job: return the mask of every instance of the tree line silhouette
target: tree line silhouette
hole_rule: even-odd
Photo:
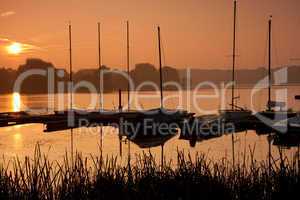
[[[48,92],[48,80],[50,69],[54,72],[54,84],[55,92],[67,92],[67,84],[69,80],[69,72],[64,69],[56,68],[52,63],[43,61],[43,60],[35,58],[30,58],[26,60],[25,64],[19,66],[16,70],[8,68],[0,68],[0,93],[9,93],[13,92],[13,88],[16,80],[20,75],[27,71],[34,69],[41,69],[48,73],[46,76],[33,74],[29,76],[22,82],[21,89],[21,93],[29,94],[46,93]],[[128,81],[125,76],[127,72],[116,69],[111,69],[106,66],[102,66],[103,73],[103,88],[104,92],[111,92],[120,90],[127,90]],[[135,87],[145,81],[150,81],[158,86],[159,84],[159,71],[155,67],[155,66],[149,63],[139,63],[141,64],[136,64],[134,69],[130,71],[130,75]],[[84,68],[86,69],[81,69],[73,73],[73,81],[75,85],[81,81],[87,81],[95,87],[98,92],[99,90],[99,69],[95,68]],[[162,69],[164,80],[165,82],[172,81],[178,83],[180,83],[179,75],[177,70],[171,67],[166,66]],[[76,92],[88,92],[88,89],[83,87],[76,90]],[[141,88],[144,90],[152,90],[155,88],[146,86]],[[64,91],[58,89],[58,83],[64,86]],[[176,88],[169,86],[164,89],[173,90]],[[120,72],[122,73],[115,73]]]
[[[52,63],[36,58],[28,58],[25,63],[21,65],[16,69],[4,68],[5,67],[0,68],[0,94],[13,93],[13,87],[18,76],[31,69],[43,69],[45,72],[50,69],[55,72],[54,80],[55,92],[66,92],[67,84],[69,80],[69,74],[66,70],[55,67]],[[168,66],[164,66],[162,70],[164,82],[173,82],[178,83],[181,87],[186,89],[189,84],[193,88],[198,84],[205,81],[210,81],[217,84],[230,82],[231,77],[231,73],[230,69],[226,70],[206,69],[178,69]],[[158,86],[159,84],[159,70],[153,65],[149,63],[140,63],[135,65],[135,68],[130,71],[130,76],[135,86],[138,86],[148,80]],[[121,90],[127,90],[127,79],[119,73],[113,73],[116,72],[122,72],[126,75],[126,72],[119,69],[112,69],[106,66],[102,66],[102,69],[106,71],[103,77],[103,86],[104,92],[111,92]],[[35,75],[31,75],[24,80],[21,87],[21,93],[29,94],[46,93],[48,92],[48,76]],[[263,67],[253,69],[241,69],[236,71],[237,83],[241,86],[249,86],[264,78],[267,74],[267,69]],[[99,91],[99,71],[96,67],[92,68],[84,68],[72,73],[74,84],[78,83],[81,81],[87,81],[90,83]],[[300,66],[288,66],[288,80],[287,84],[300,84]],[[165,90],[173,90],[177,89],[175,86],[169,85],[164,87]],[[153,86],[145,85],[141,90],[154,90]],[[58,91],[58,83],[64,85],[65,91]],[[87,88],[78,88],[77,92],[88,92]],[[63,76],[59,76],[58,74],[63,74]],[[273,71],[280,69],[276,68]],[[137,88],[132,88],[133,90]]]

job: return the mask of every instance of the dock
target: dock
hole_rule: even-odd
[[[41,124],[45,125],[44,132],[49,132],[56,131],[65,130],[73,128],[78,128],[82,126],[93,126],[100,125],[105,126],[115,124],[119,124],[123,122],[133,123],[134,124],[141,123],[146,120],[151,121],[154,123],[164,123],[169,124],[174,123],[179,125],[180,123],[194,114],[183,110],[151,109],[153,110],[139,111],[82,111],[64,111],[56,112],[52,114],[44,114],[40,115],[30,114],[26,112],[14,112],[0,113],[0,127],[5,127],[24,124]],[[69,123],[71,118],[74,123]]]
[[[164,136],[175,136],[180,129],[180,134],[179,139],[190,141],[191,146],[195,146],[196,142],[213,139],[229,134],[234,134],[249,130],[253,130],[259,135],[273,135],[276,140],[274,144],[290,141],[291,140],[297,143],[300,140],[300,119],[295,112],[287,115],[288,119],[284,118],[280,120],[287,120],[294,124],[299,125],[292,128],[289,124],[285,133],[277,131],[275,125],[269,126],[265,124],[257,117],[257,113],[238,120],[224,120],[221,114],[217,115],[213,115],[195,116],[195,114],[184,110],[170,110],[158,108],[156,109],[140,111],[136,110],[126,111],[93,110],[95,111],[79,110],[74,110],[58,111],[51,114],[32,114],[25,112],[10,112],[0,113],[0,127],[6,127],[27,124],[43,124],[44,128],[43,132],[51,132],[60,131],[83,127],[110,126],[118,127],[120,136],[125,137],[134,142],[141,143],[141,146],[145,146],[144,141],[151,141],[157,145],[167,137]],[[169,129],[158,134],[156,130],[158,124],[175,124],[177,128],[173,131],[169,133]],[[127,122],[139,127],[139,132],[135,133],[123,127]],[[273,119],[274,115],[279,113],[265,112],[265,116]],[[235,131],[229,131],[225,128],[229,124],[233,125]],[[145,121],[149,121],[146,127],[144,124]],[[151,133],[146,133],[148,129]],[[72,123],[69,120],[73,118]]]

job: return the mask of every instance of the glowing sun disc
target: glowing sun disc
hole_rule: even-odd
[[[7,52],[10,54],[12,54],[16,55],[21,53],[22,51],[22,45],[19,43],[15,43],[17,42],[10,44],[12,45],[7,46]]]

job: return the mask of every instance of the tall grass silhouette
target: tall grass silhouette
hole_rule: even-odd
[[[15,158],[8,161],[3,160],[0,166],[0,199],[145,199],[252,199],[287,199],[296,197],[300,195],[299,154],[290,160],[281,155],[279,160],[272,159],[272,166],[268,166],[267,161],[258,162],[251,156],[247,161],[246,157],[240,164],[233,167],[227,159],[216,161],[209,160],[204,154],[198,154],[192,158],[190,154],[178,151],[176,164],[166,161],[163,166],[159,165],[152,154],[145,153],[136,156],[135,161],[124,166],[118,163],[118,157],[109,157],[95,156],[85,157],[77,152],[71,164],[69,154],[65,155],[62,162],[51,161],[42,153],[37,145],[33,158],[26,157],[22,160]]]

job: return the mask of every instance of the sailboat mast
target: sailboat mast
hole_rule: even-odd
[[[268,23],[269,27],[268,25],[269,32],[268,30],[268,38],[269,44],[268,53],[269,51],[268,60],[268,109],[270,112],[271,108],[271,87],[272,83],[271,70],[271,64],[272,48],[272,37],[271,39],[272,35],[272,16],[270,16]]]
[[[98,62],[99,78],[99,108],[102,109],[103,109],[102,94],[102,90],[101,86],[102,88],[101,72],[102,59],[101,56],[101,25],[98,21]]]
[[[72,72],[72,31],[71,22],[69,25],[69,72],[70,70],[69,79],[71,86],[73,81]],[[71,92],[70,99],[70,108],[72,111],[72,105],[73,107],[72,102],[73,104],[72,99],[72,91],[69,92]]]
[[[235,94],[235,67],[236,51],[236,23],[237,7],[237,1],[235,0],[234,3],[234,15],[233,32],[233,52],[232,57],[233,61],[232,70],[232,100],[231,104],[232,106],[232,110],[236,109],[235,108],[234,104]]]
[[[162,77],[162,64],[161,49],[161,41],[160,28],[158,25],[158,38],[159,54],[159,65],[160,81],[160,97],[161,95],[160,102],[161,108],[163,108],[163,92]]]
[[[129,50],[130,52],[129,41],[129,21],[126,22],[127,32],[127,72],[128,78],[127,76],[128,80],[127,90],[128,104],[128,110],[130,110],[130,84],[129,80],[130,74],[129,67],[130,69],[130,54]]]
[[[101,77],[102,79],[101,68],[102,64],[101,49],[101,25],[99,21],[98,24],[98,64],[99,84],[99,111],[100,113],[102,109],[103,110],[102,87],[102,82],[103,84]],[[103,142],[102,138],[103,130],[101,125],[100,128],[100,146],[101,156],[102,158],[103,148]]]
[[[71,21],[69,24],[69,62],[70,72],[69,76],[70,88],[70,111],[73,112],[73,80],[72,69],[73,65],[72,60],[72,30]],[[73,166],[73,152],[74,152],[73,148],[74,144],[73,139],[73,130],[71,127],[71,160]],[[71,122],[71,126],[75,125],[74,124],[74,122]],[[74,120],[74,118],[72,118],[68,120]],[[72,112],[71,115],[73,114]]]

